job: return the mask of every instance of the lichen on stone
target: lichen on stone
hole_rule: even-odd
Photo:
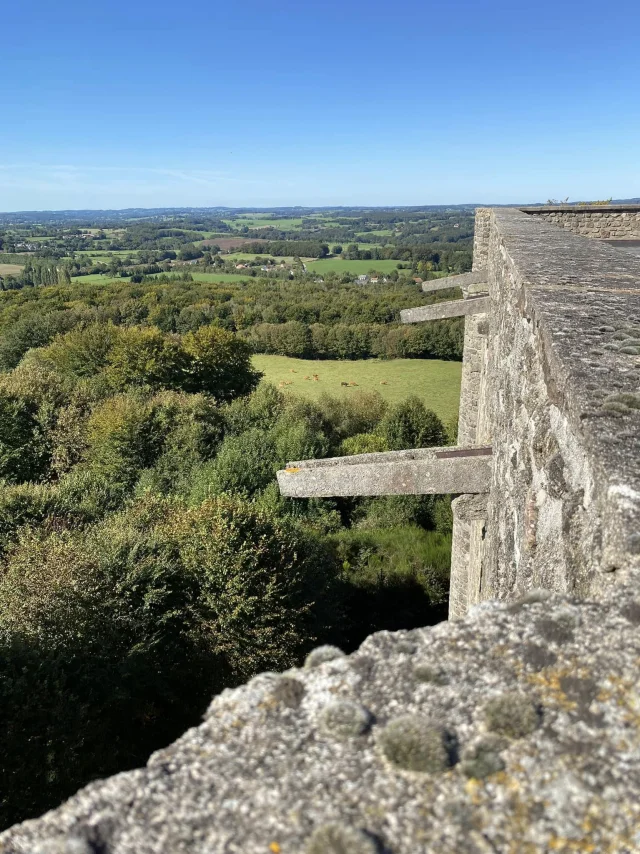
[[[537,708],[527,696],[518,692],[506,692],[490,700],[484,708],[484,719],[487,729],[491,732],[513,739],[521,738],[533,732],[539,724],[540,716]]]
[[[505,769],[505,763],[500,754],[506,747],[504,739],[493,733],[489,733],[468,748],[463,755],[460,765],[460,769],[464,775],[470,778],[482,779]]]
[[[395,767],[407,771],[435,774],[443,772],[453,764],[452,745],[455,740],[442,726],[433,723],[423,716],[406,715],[395,719],[384,728],[379,736],[380,749],[387,760]]]
[[[344,657],[345,653],[338,647],[331,645],[323,645],[318,647],[317,647],[308,654],[305,660],[305,667],[310,668],[314,668],[326,662],[339,658]]]
[[[433,666],[425,662],[421,662],[414,665],[413,674],[416,680],[420,682],[431,683],[438,685],[446,685],[449,681],[447,674],[441,669]]]
[[[379,847],[373,838],[358,829],[335,823],[330,823],[317,828],[309,839],[304,854],[379,854]]]
[[[365,733],[369,727],[371,720],[371,716],[367,709],[356,703],[348,701],[335,701],[320,711],[319,720],[320,729],[327,734],[340,739],[346,739],[355,738]]]
[[[298,680],[285,676],[280,676],[276,681],[271,692],[272,695],[275,700],[288,708],[297,708],[300,704],[305,692],[304,685]]]

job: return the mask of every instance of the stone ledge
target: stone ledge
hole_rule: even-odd
[[[445,319],[469,315],[482,314],[488,312],[491,306],[490,298],[486,296],[470,296],[465,299],[436,303],[429,305],[400,311],[401,323],[412,323]]]
[[[550,213],[621,213],[625,212],[640,213],[640,204],[598,205],[577,205],[552,205],[530,206],[520,207],[517,209],[527,214]]]
[[[320,648],[311,656],[308,668],[260,676],[213,699],[203,724],[151,757],[147,767],[88,785],[59,809],[0,834],[0,854],[314,854],[318,850],[332,854],[345,849],[311,847],[310,840],[329,824],[338,824],[353,854],[448,854],[551,850],[631,852],[640,848],[640,725],[636,662],[640,653],[640,600],[635,586],[622,587],[604,603],[584,602],[535,592],[516,603],[478,605],[465,620],[424,629],[372,635],[353,656],[344,657],[333,648]]]
[[[492,294],[496,311],[491,318],[493,341],[501,322],[501,305],[507,297],[535,332],[549,399],[543,402],[558,407],[573,426],[595,474],[594,499],[600,503],[603,523],[602,569],[611,570],[640,565],[640,263],[632,254],[577,235],[513,209],[495,209],[492,214],[495,234],[516,284],[512,294]]]
[[[353,456],[295,462],[276,474],[282,496],[293,497],[373,496],[395,494],[440,494],[481,493],[488,492],[491,474],[491,449],[486,447],[460,448],[445,447],[393,452],[364,454]]]

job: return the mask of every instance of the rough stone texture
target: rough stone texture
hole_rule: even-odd
[[[464,293],[479,289],[486,290],[488,285],[487,280],[486,273],[483,271],[477,273],[472,272],[449,276],[433,281],[429,281],[422,284],[422,290],[427,293],[454,288],[461,288]]]
[[[494,452],[493,480],[488,506],[482,576],[481,598],[507,598],[520,590],[542,587],[589,596],[602,592],[640,562],[640,265],[633,255],[575,235],[521,212],[507,209],[492,211],[488,271],[493,310],[490,315],[485,387],[479,405]]]
[[[477,208],[475,214],[474,242],[473,259],[473,271],[476,272],[484,271],[487,267],[488,263],[489,239],[492,208]]]
[[[464,620],[427,629],[373,635],[351,656],[333,659],[313,668],[259,676],[245,686],[224,692],[212,702],[204,723],[149,759],[148,767],[89,785],[57,810],[0,835],[0,854],[300,854],[317,851],[318,838],[356,839],[363,849],[393,854],[529,854],[541,852],[598,852],[629,854],[640,850],[640,695],[637,685],[637,664],[640,653],[640,607],[636,584],[599,603],[534,594],[522,603],[481,604]],[[325,710],[339,702],[355,704],[368,712],[372,724],[352,738],[334,737],[323,725]],[[408,746],[415,744],[423,771],[404,771],[403,732]],[[282,702],[281,680],[297,683],[296,702]],[[438,678],[423,678],[435,662]]]
[[[470,495],[462,494],[452,502],[452,508],[454,521],[452,544],[449,607],[449,619],[458,619],[464,616],[469,608],[480,601],[482,559],[486,532],[487,494]]]
[[[485,368],[488,325],[487,313],[466,316],[463,356],[463,362],[461,382],[460,404],[457,441],[459,445],[476,445],[479,434],[479,401],[484,398],[482,391],[486,376]]]
[[[585,237],[599,239],[640,239],[640,205],[608,205],[586,206],[559,205],[555,206],[529,207],[520,209],[528,214]]]
[[[474,296],[467,299],[442,302],[416,308],[401,310],[400,315],[402,323],[412,323],[485,313],[489,309],[490,303],[488,296]]]
[[[289,497],[369,496],[395,494],[472,493],[486,492],[489,488],[491,468],[491,448],[457,448],[445,447],[367,454],[290,463],[286,469],[278,472],[277,477],[281,493]]]

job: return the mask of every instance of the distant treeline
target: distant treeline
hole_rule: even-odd
[[[407,262],[430,262],[442,269],[463,272],[471,269],[472,257],[472,247],[438,243],[423,244],[378,246],[360,250],[357,244],[352,244],[344,248],[344,256],[350,260],[395,260]],[[312,257],[326,258],[330,252],[328,244],[312,242],[288,240],[284,241],[255,241],[242,245],[242,252],[261,255]]]
[[[447,321],[412,326],[373,324],[350,324],[340,323],[329,325],[319,323],[308,325],[295,320],[279,324],[265,323],[254,325],[239,334],[250,343],[255,352],[313,359],[415,358],[436,358],[448,360],[460,360],[462,356],[463,336],[463,325],[459,318]]]
[[[243,244],[242,249],[242,253],[255,254],[265,254],[277,256],[322,257],[328,256],[330,252],[329,245],[315,241],[281,240],[274,240],[272,241],[256,241]]]
[[[256,278],[220,283],[196,282],[187,273],[179,279],[151,280],[138,284],[115,281],[107,284],[74,282],[70,285],[8,291],[0,295],[0,370],[14,368],[29,348],[45,346],[57,335],[97,322],[111,322],[118,326],[154,326],[166,333],[184,334],[212,324],[229,330],[248,340],[256,351],[314,358],[421,357],[460,359],[462,344],[462,323],[458,319],[404,327],[399,322],[399,310],[436,300],[436,295],[426,296],[409,277],[364,287],[350,282],[298,280]]]

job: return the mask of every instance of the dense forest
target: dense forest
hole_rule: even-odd
[[[254,352],[325,358],[461,357],[462,328],[459,320],[404,328],[398,321],[399,309],[428,301],[411,275],[398,275],[383,282],[360,284],[342,276],[234,277],[232,281],[197,281],[189,270],[142,276],[142,281],[54,281],[55,261],[36,257],[29,262],[41,280],[0,294],[0,704],[3,709],[0,760],[5,795],[0,805],[0,826],[41,813],[92,779],[145,763],[148,755],[197,722],[214,694],[263,670],[281,670],[301,662],[312,647],[327,642],[351,651],[373,630],[413,627],[441,619],[446,613],[451,532],[451,507],[448,497],[418,496],[328,500],[293,500],[280,497],[274,474],[290,460],[448,444],[455,436],[455,424],[444,424],[417,396],[389,406],[377,391],[359,390],[342,399],[325,394],[312,403],[261,381],[250,359]]]

